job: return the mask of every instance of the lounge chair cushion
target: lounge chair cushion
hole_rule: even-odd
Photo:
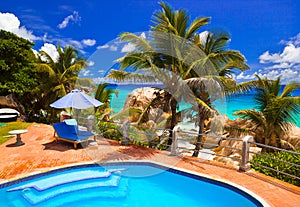
[[[66,139],[68,139],[74,141],[82,141],[88,139],[89,137],[94,135],[94,133],[87,131],[79,130],[77,125],[69,125],[64,122],[59,122],[61,123],[54,123],[53,126],[59,138],[60,137]]]

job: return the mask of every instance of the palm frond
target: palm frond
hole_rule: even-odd
[[[247,65],[244,61],[243,59],[243,61],[235,60],[230,60],[230,61],[226,63],[223,67],[219,69],[219,74],[220,76],[224,76],[231,77],[229,76],[233,73],[232,69],[238,69],[242,71],[244,71],[250,68],[249,65]]]
[[[137,52],[132,52],[134,53],[129,53],[115,61],[120,63],[120,69],[123,70],[129,67],[131,67],[136,70],[140,70],[145,68],[149,68],[151,64],[149,53]]]
[[[291,96],[291,93],[296,90],[300,88],[300,83],[291,83],[287,85],[286,85],[283,90],[280,96],[281,98],[282,96],[282,98],[287,96]]]
[[[255,80],[251,80],[253,81],[244,82],[239,84],[236,84],[235,86],[228,88],[226,88],[227,92],[226,94],[229,96],[231,95],[242,94],[249,93],[253,88],[257,88],[258,84],[259,83]]]
[[[40,56],[41,56],[45,58],[46,58],[46,62],[51,65],[54,65],[55,63],[55,62],[49,54],[44,51],[41,51],[39,52]]]
[[[173,12],[171,6],[163,2],[161,2],[158,4],[162,7],[162,11],[158,11],[154,13],[153,18],[155,26],[152,26],[151,29],[155,31],[158,31],[170,33],[177,35],[178,35],[178,31],[176,29],[174,25],[175,17],[175,12]]]
[[[130,72],[121,71],[117,70],[111,70],[109,75],[107,77],[114,80],[124,82],[124,81],[135,82],[155,82],[156,80],[156,78],[151,75],[150,73],[150,75],[138,73]]]
[[[175,12],[175,17],[174,26],[176,29],[177,33],[180,37],[184,37],[185,35],[186,29],[188,25],[190,17],[187,15],[186,11],[182,10],[179,10]]]
[[[262,112],[261,112],[254,110],[238,110],[240,111],[236,111],[233,115],[241,117],[242,119],[249,120],[257,126],[262,126],[266,131],[267,127],[268,123],[267,123],[265,118]]]
[[[132,33],[126,32],[120,35],[121,40],[123,41],[132,43],[135,47],[135,49],[141,51],[145,52],[149,52],[153,51],[153,50],[148,41],[142,37]]]
[[[209,24],[210,18],[211,17],[205,17],[201,18],[198,18],[193,21],[187,31],[186,30],[185,38],[188,39],[192,38],[193,36],[201,27],[206,25]]]
[[[198,113],[201,114],[201,117],[209,118],[214,112],[211,107],[202,100],[198,98],[196,98],[198,105]]]
[[[47,65],[49,64],[39,63],[41,64],[36,64],[37,73],[38,72],[44,72],[48,73],[49,77],[55,77],[56,75],[56,73],[51,66]]]
[[[211,47],[211,50],[215,52],[220,52],[224,51],[225,48],[230,39],[230,37],[228,33],[225,33],[224,31],[220,33],[212,33],[214,34],[210,37],[213,39],[213,43]]]
[[[237,136],[246,135],[253,133],[253,131],[249,129],[245,128],[238,127],[234,126],[224,126],[224,130],[228,131],[229,132],[233,132],[237,134]]]
[[[104,110],[99,117],[99,120],[105,120],[107,116],[108,118],[109,116],[113,111],[113,110],[109,108],[105,108]]]

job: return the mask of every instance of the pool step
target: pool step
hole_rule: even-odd
[[[84,170],[80,171],[70,172],[66,174],[55,175],[41,180],[31,182],[27,184],[19,186],[19,187],[8,189],[7,192],[22,190],[30,188],[33,188],[39,191],[47,190],[47,189],[62,185],[79,181],[92,179],[99,178],[105,178],[110,177],[112,173],[119,172],[126,170],[127,169],[122,168],[120,169],[112,169],[105,171],[91,170]]]
[[[75,198],[70,195],[71,196],[65,197],[63,198],[65,199],[60,199],[56,201],[52,202],[58,207],[73,206],[74,203],[83,203],[88,201],[92,201],[96,203],[98,199],[102,200],[102,201],[106,199],[111,200],[123,199],[127,197],[128,193],[128,179],[126,178],[121,178],[119,186],[115,188],[105,188],[101,190],[97,191],[89,191],[89,193],[81,194],[75,197]],[[52,205],[52,203],[49,204]],[[100,205],[95,205],[98,206]]]
[[[96,179],[90,179],[89,182],[80,181],[66,184],[64,185],[57,186],[53,188],[42,191],[39,191],[33,188],[29,188],[22,190],[22,195],[29,203],[33,204],[37,204],[47,200],[54,197],[59,196],[63,194],[70,193],[78,191],[92,188],[109,187],[117,187],[119,183],[120,177],[119,175],[112,175],[112,176],[108,178]]]
[[[127,197],[128,185],[128,178],[121,178],[117,186],[103,186],[93,187],[93,184],[90,185],[90,187],[85,186],[86,188],[75,190],[69,190],[66,186],[65,191],[62,189],[58,192],[49,192],[46,196],[46,194],[41,195],[35,193],[42,193],[31,188],[32,192],[27,192],[26,196],[26,200],[33,205],[39,205],[39,204],[47,206],[69,206],[68,203],[79,202],[83,202],[90,199],[94,200],[99,199],[119,199]],[[76,195],[72,194],[76,192]]]

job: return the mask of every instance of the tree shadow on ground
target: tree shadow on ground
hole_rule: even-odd
[[[144,147],[135,145],[124,146],[120,146],[120,144],[116,142],[112,142],[108,141],[110,146],[113,148],[116,148],[112,151],[107,153],[101,160],[102,162],[115,160],[138,160],[149,159],[159,153],[159,151],[154,149]]]

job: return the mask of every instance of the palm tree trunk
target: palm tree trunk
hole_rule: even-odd
[[[204,116],[203,118],[200,114],[200,116],[199,125],[198,123],[199,128],[197,140],[195,148],[192,156],[194,157],[198,157],[200,148],[201,148],[203,135],[202,136],[204,129]]]
[[[168,146],[169,148],[172,144],[172,142],[173,130],[176,124],[176,112],[177,100],[176,102],[175,98],[172,97],[170,102],[171,110],[171,119],[170,130],[168,142],[168,144],[167,142]]]

